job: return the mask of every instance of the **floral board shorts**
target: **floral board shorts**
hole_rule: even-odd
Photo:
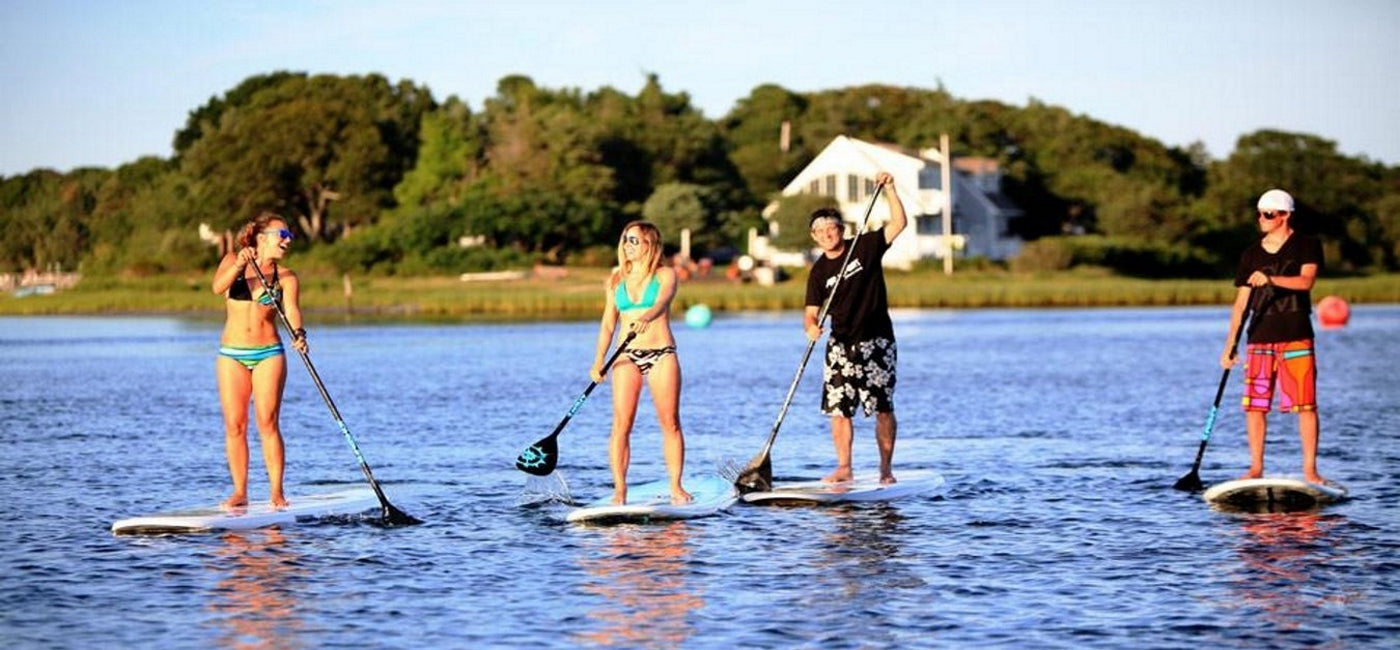
[[[846,344],[829,339],[826,352],[821,412],[828,416],[854,417],[858,406],[862,408],[867,417],[876,412],[892,412],[896,376],[895,372],[897,353],[895,341],[883,337]]]
[[[1246,345],[1244,411],[1268,412],[1276,385],[1280,390],[1279,411],[1287,413],[1316,410],[1315,380],[1316,376],[1314,349],[1312,339],[1279,343],[1251,344]]]

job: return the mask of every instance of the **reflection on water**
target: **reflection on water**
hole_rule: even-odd
[[[832,525],[826,536],[826,543],[820,546],[819,565],[833,581],[826,595],[839,594],[851,600],[860,599],[865,592],[879,592],[891,588],[917,588],[926,584],[900,559],[906,557],[901,541],[909,533],[905,514],[894,504],[875,504],[865,507],[826,507],[813,509],[832,518]]]
[[[1337,552],[1338,540],[1334,530],[1346,524],[1345,518],[1338,515],[1324,515],[1316,510],[1286,513],[1261,513],[1241,516],[1243,535],[1235,549],[1242,563],[1231,579],[1233,591],[1238,595],[1239,605],[1260,608],[1265,619],[1284,630],[1291,630],[1310,625],[1317,617],[1317,608],[1347,601],[1346,595],[1336,593],[1328,577],[1327,565]]]
[[[677,647],[696,633],[688,615],[704,606],[704,598],[687,578],[692,551],[687,523],[679,521],[661,526],[622,526],[586,531],[600,535],[595,553],[580,556],[580,564],[589,577],[582,586],[583,592],[604,597],[603,601],[588,613],[588,618],[601,626],[596,629],[579,631],[574,636],[577,642],[609,646],[638,647]]]
[[[219,576],[206,608],[214,615],[213,622],[219,629],[218,646],[246,649],[304,647],[310,645],[301,638],[306,629],[297,614],[303,605],[294,585],[303,574],[298,553],[291,548],[280,529],[274,529],[224,534],[221,539],[223,543],[209,560],[211,570]]]

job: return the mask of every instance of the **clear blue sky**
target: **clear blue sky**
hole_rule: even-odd
[[[992,99],[1023,107],[1031,97],[1182,147],[1199,140],[1216,159],[1227,156],[1239,136],[1263,128],[1309,133],[1335,141],[1343,153],[1400,165],[1400,2],[1393,0],[874,0],[863,2],[763,0],[627,1],[272,0],[2,0],[0,15],[0,176],[38,168],[113,167],[148,154],[170,156],[172,137],[191,111],[253,75],[280,70],[343,74],[378,73],[423,84],[440,100],[454,94],[478,110],[503,75],[525,74],[544,87],[591,91],[607,85],[634,95],[654,71],[668,92],[685,92],[708,117],[720,118],[757,85],[770,82],[800,92],[876,83],[931,89],[940,85],[960,99]]]

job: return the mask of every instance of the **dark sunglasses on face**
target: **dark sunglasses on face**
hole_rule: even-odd
[[[1273,220],[1287,214],[1287,211],[1259,211],[1259,217],[1268,220]]]
[[[289,229],[270,229],[262,231],[262,234],[275,234],[284,240],[294,240],[294,235]]]
[[[634,235],[628,235],[624,237],[624,243],[635,246],[640,246],[642,242],[641,242],[640,238]]]

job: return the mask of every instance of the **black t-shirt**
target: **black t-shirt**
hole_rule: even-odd
[[[1255,307],[1247,339],[1251,343],[1272,343],[1310,339],[1315,336],[1310,317],[1311,311],[1310,291],[1299,291],[1271,285],[1254,289],[1253,303]],[[1301,235],[1295,232],[1284,243],[1276,253],[1270,253],[1262,247],[1262,241],[1246,249],[1241,255],[1235,280],[1235,287],[1246,286],[1248,277],[1256,270],[1271,276],[1299,276],[1304,264],[1317,264],[1319,273],[1323,265],[1323,250],[1318,238]]]
[[[881,228],[864,234],[856,239],[845,278],[840,281],[828,312],[831,319],[830,331],[832,339],[845,343],[868,340],[879,337],[894,340],[893,327],[889,316],[886,286],[881,261],[883,255],[889,248]],[[834,259],[821,255],[810,269],[807,284],[805,304],[820,308],[846,257],[844,253]],[[845,245],[852,246],[849,238]]]

